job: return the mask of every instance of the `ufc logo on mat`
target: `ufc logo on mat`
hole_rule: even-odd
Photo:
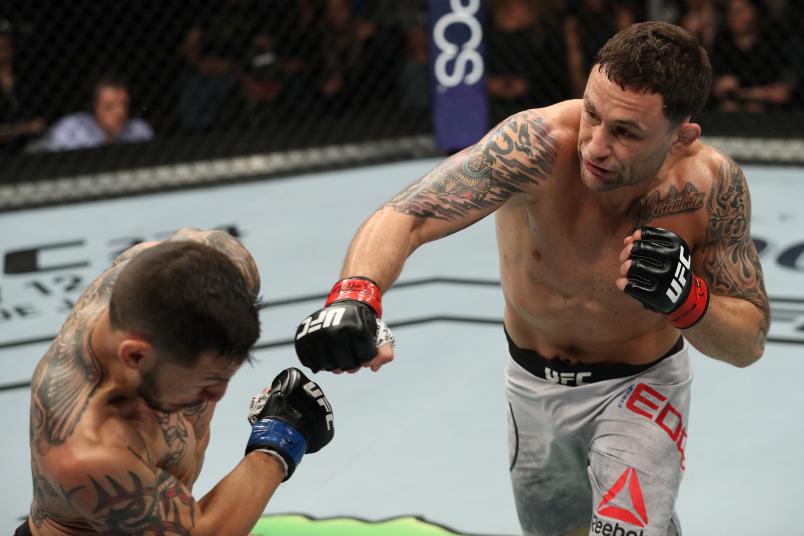
[[[332,427],[334,418],[333,419],[332,409],[330,404],[318,386],[312,382],[308,382],[303,387],[306,392],[312,397],[316,399],[318,404],[326,410],[326,419],[327,429],[331,431]]]
[[[674,278],[671,282],[670,288],[666,291],[666,295],[670,298],[671,302],[675,304],[678,300],[687,281],[687,273],[689,272],[691,264],[691,255],[685,258],[684,253],[684,248],[681,246],[679,253],[679,264],[677,264]]]
[[[564,385],[573,385],[578,386],[584,384],[587,378],[591,377],[591,372],[580,372],[576,373],[572,372],[562,372],[560,373],[549,368],[550,367],[545,367],[545,378],[553,383]]]
[[[296,338],[297,340],[308,334],[316,331],[322,328],[326,328],[339,325],[345,312],[345,308],[341,307],[337,307],[335,308],[327,309],[320,312],[317,318],[313,321],[312,316],[306,318],[303,323],[302,330],[297,334]]]

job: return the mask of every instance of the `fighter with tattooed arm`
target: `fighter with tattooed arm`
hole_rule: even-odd
[[[317,385],[293,368],[282,371],[264,391],[252,398],[247,420],[252,426],[244,457],[232,471],[204,496],[196,500],[192,494],[210,438],[210,423],[217,402],[223,397],[231,377],[250,357],[249,353],[260,334],[257,301],[261,282],[254,259],[238,241],[226,233],[185,228],[161,242],[144,243],[127,250],[85,290],[32,376],[30,440],[34,494],[30,515],[14,534],[43,536],[100,534],[233,536],[249,534],[278,485],[291,476],[304,454],[318,451],[333,438],[334,427],[330,405]]]
[[[526,536],[601,534],[652,536],[681,534],[674,506],[684,468],[691,375],[688,344],[714,358],[742,368],[761,358],[769,324],[768,303],[757,253],[750,237],[750,198],[743,172],[731,158],[700,141],[701,127],[692,120],[705,104],[711,84],[711,68],[705,51],[688,32],[669,24],[650,22],[631,26],[614,36],[598,53],[582,99],[517,113],[497,125],[479,142],[454,155],[385,204],[366,220],[352,241],[341,275],[324,307],[304,321],[297,332],[296,349],[302,363],[314,370],[358,372],[364,366],[376,371],[394,358],[392,339],[382,319],[381,296],[397,279],[407,258],[422,244],[450,235],[495,212],[508,353],[506,375],[511,476],[520,523]],[[326,322],[334,309],[342,316],[340,322]]]

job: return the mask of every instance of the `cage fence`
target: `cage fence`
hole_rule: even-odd
[[[709,53],[715,76],[709,103],[699,118],[706,140],[743,161],[800,164],[804,158],[804,92],[802,88],[804,8],[794,1],[714,0],[707,1],[523,0],[174,0],[108,1],[5,0],[0,8],[0,210],[5,210],[259,178],[406,158],[441,155],[457,148],[443,142],[439,128],[479,137],[468,125],[471,105],[445,115],[445,103],[460,104],[465,95],[445,93],[444,78],[471,83],[482,105],[473,120],[483,130],[513,112],[580,96],[596,50],[619,29],[639,20],[666,20],[692,30]]]

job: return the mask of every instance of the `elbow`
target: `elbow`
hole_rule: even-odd
[[[764,345],[760,346],[759,345],[746,352],[733,356],[732,364],[739,368],[745,368],[757,362],[764,354]]]

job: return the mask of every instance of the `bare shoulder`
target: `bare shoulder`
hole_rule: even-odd
[[[49,479],[53,486],[52,491],[59,497],[50,497],[51,500],[58,499],[64,512],[70,517],[80,516],[79,525],[89,525],[93,532],[109,534],[157,533],[190,534],[197,521],[198,508],[190,492],[175,476],[158,468],[145,451],[120,444],[101,444],[91,448],[85,445],[81,448],[64,449],[58,460],[48,463],[50,470]]]
[[[581,115],[583,107],[583,101],[579,99],[574,99],[560,102],[544,108],[530,110],[526,112],[538,118],[552,142],[552,147],[555,151],[554,174],[564,175],[565,165],[571,165],[573,170],[577,163],[577,149]]]
[[[699,141],[695,145],[690,158],[687,159],[688,163],[695,171],[695,177],[699,179],[702,187],[711,187],[720,177],[725,165],[728,168],[740,168],[737,164],[729,155],[706,143]]]
[[[261,282],[259,272],[255,261],[251,254],[239,240],[228,233],[220,230],[203,230],[195,228],[187,227],[181,229],[165,240],[170,241],[189,240],[207,245],[225,254],[237,265],[244,277],[248,287],[255,299],[259,294]]]
[[[488,135],[473,148],[475,152],[482,152],[485,162],[493,166],[498,165],[500,170],[507,171],[509,175],[515,176],[516,163],[527,166],[519,171],[525,171],[531,181],[537,183],[550,178],[565,155],[575,155],[577,150],[577,138],[580,114],[580,101],[565,101],[549,107],[524,110],[508,117],[491,130]]]
[[[765,333],[767,332],[768,314],[768,305],[763,276],[758,254],[752,241],[750,231],[752,211],[750,194],[743,170],[732,157],[714,148],[706,146],[700,151],[700,164],[707,169],[710,182],[706,191],[705,211],[706,223],[706,234],[703,246],[696,253],[698,272],[709,281],[710,289],[713,293],[746,300],[758,306],[765,314]]]
[[[745,175],[739,164],[727,154],[709,145],[702,144],[696,155],[697,179],[702,190],[706,193],[707,244],[713,245],[723,241],[748,240],[750,233],[751,205],[750,195]]]
[[[583,108],[583,99],[571,99],[556,103],[550,106],[538,109],[538,112],[554,125],[556,129],[567,129],[568,133],[575,133],[576,137],[579,129],[581,116]]]
[[[539,125],[540,129],[534,129],[533,133],[537,135],[548,136],[553,143],[556,150],[568,148],[574,152],[576,148],[582,108],[582,101],[577,99],[560,102],[547,107],[524,110],[508,119],[517,119],[526,123]]]

